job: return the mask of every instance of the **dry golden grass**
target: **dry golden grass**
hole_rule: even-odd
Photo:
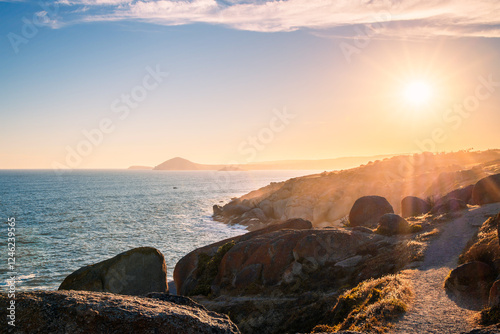
[[[317,325],[312,331],[312,333],[328,332],[336,332],[342,330],[349,330],[358,331],[366,333],[386,333],[391,327],[391,322],[407,311],[409,303],[413,297],[413,292],[411,286],[410,281],[404,278],[400,275],[389,275],[381,278],[364,281],[354,288],[347,291],[340,296],[335,306],[329,314],[329,321],[325,324]]]
[[[469,242],[459,259],[459,263],[465,263],[473,261],[480,261],[491,264],[495,260],[500,258],[500,247],[497,232],[497,225],[500,219],[500,214],[496,217],[488,218],[481,227],[476,237]]]
[[[431,230],[420,234],[416,237],[417,242],[418,241],[427,241],[434,237],[438,236],[441,232],[438,228],[435,228]]]

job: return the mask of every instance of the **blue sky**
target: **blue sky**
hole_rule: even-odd
[[[413,1],[278,1],[161,1],[81,0],[53,2],[48,7],[31,1],[0,1],[1,28],[0,35],[0,168],[51,168],[57,163],[76,168],[119,168],[134,164],[155,165],[175,155],[205,163],[250,162],[241,147],[252,147],[248,138],[262,136],[275,115],[273,111],[286,109],[295,116],[283,131],[274,131],[271,139],[259,144],[251,160],[316,159],[344,156],[415,152],[430,138],[435,143],[427,147],[439,150],[455,150],[472,147],[482,149],[498,147],[499,95],[496,89],[470,113],[452,122],[446,110],[472,96],[482,77],[500,81],[498,61],[500,54],[500,5],[495,1],[466,2]],[[149,69],[160,68],[169,75],[121,120],[110,105],[142,84]],[[72,166],[65,162],[69,152],[87,139],[81,132],[96,129],[103,118],[113,121],[113,131],[108,133]],[[434,95],[426,105],[414,106],[400,98],[404,87],[415,80],[426,81]],[[446,131],[446,140],[433,140],[433,132],[437,127]],[[360,31],[370,31],[365,44],[357,36]],[[37,20],[43,23],[30,30]]]

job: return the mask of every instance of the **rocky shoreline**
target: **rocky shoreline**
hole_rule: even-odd
[[[311,221],[315,227],[342,226],[346,221],[350,210],[357,199],[364,196],[377,195],[385,198],[393,206],[395,213],[402,214],[401,199],[410,196],[418,197],[430,202],[455,198],[468,202],[472,185],[488,175],[500,173],[500,150],[492,150],[480,152],[462,152],[434,155],[429,153],[407,156],[398,156],[370,163],[351,169],[324,173],[291,179],[284,182],[274,183],[235,199],[222,206],[213,205],[213,219],[232,225],[237,224],[247,226],[250,231],[258,229],[293,218],[299,217]]]
[[[412,307],[414,293],[410,282],[400,274],[406,270],[419,267],[423,262],[427,248],[449,222],[469,211],[492,204],[492,210],[500,211],[500,183],[499,164],[484,162],[470,169],[450,171],[443,178],[444,162],[428,157],[425,166],[433,165],[438,178],[424,183],[420,174],[410,182],[418,182],[413,189],[426,189],[426,194],[440,192],[436,196],[419,197],[423,192],[410,192],[401,184],[402,189],[391,196],[399,196],[397,206],[373,187],[367,187],[368,194],[347,200],[336,197],[332,208],[338,208],[339,201],[351,204],[342,226],[327,219],[328,227],[311,211],[302,211],[312,201],[306,200],[299,206],[289,206],[309,196],[308,188],[320,193],[318,185],[348,173],[352,174],[350,180],[356,180],[353,193],[357,194],[360,175],[367,172],[363,167],[348,171],[295,179],[266,187],[221,207],[214,207],[214,218],[230,223],[245,223],[253,231],[199,248],[184,256],[175,266],[173,274],[178,297],[170,292],[164,256],[158,250],[148,247],[135,248],[102,262],[83,267],[66,277],[57,291],[20,292],[16,294],[16,333],[241,333],[275,334],[280,333],[360,332],[371,333],[390,332],[393,324]],[[461,266],[451,272],[444,285],[453,298],[462,298],[467,290],[478,308],[488,306],[483,316],[491,324],[500,305],[500,282],[495,279],[500,273],[499,215],[470,223],[480,232],[470,242],[461,257]],[[389,160],[364,167],[372,172],[395,162]],[[0,294],[0,307],[6,311],[11,300],[6,294]],[[288,192],[289,197],[281,210],[278,205],[283,192]],[[500,333],[492,327],[483,333]]]

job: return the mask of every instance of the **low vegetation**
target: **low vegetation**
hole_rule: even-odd
[[[211,292],[211,285],[217,275],[220,263],[225,254],[235,245],[235,241],[231,241],[221,246],[220,246],[214,256],[210,256],[207,254],[202,253],[199,255],[197,271],[198,271],[199,279],[197,286],[192,290],[190,294],[191,296],[198,295],[203,295],[208,296]]]
[[[473,261],[479,261],[492,264],[495,259],[500,259],[500,248],[497,231],[497,225],[500,220],[500,214],[495,217],[488,218],[482,225],[476,237],[473,238],[468,244],[461,255],[460,254],[459,263],[461,264]]]
[[[328,323],[317,325],[311,333],[330,332],[336,332],[342,330],[349,330],[358,331],[366,333],[386,333],[391,327],[391,322],[406,312],[413,295],[412,289],[408,280],[399,275],[391,275],[380,278],[364,281],[354,288],[347,291],[340,296],[336,304],[328,316]]]

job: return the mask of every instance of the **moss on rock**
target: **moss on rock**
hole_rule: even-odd
[[[199,254],[198,259],[197,274],[198,278],[198,282],[196,286],[189,294],[190,296],[199,295],[203,295],[207,296],[211,294],[211,285],[218,273],[219,267],[222,259],[227,252],[235,245],[235,241],[233,240],[219,247],[217,251],[213,256],[203,253]]]

